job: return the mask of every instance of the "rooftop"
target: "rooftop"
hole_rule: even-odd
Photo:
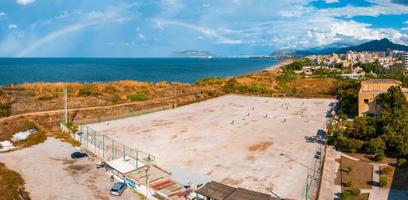
[[[219,200],[218,199],[222,200],[226,198],[237,189],[234,189],[236,188],[213,181],[211,181],[197,191],[195,192],[202,195],[209,197]]]
[[[197,191],[195,192],[197,193],[213,199],[220,200],[271,200],[276,199],[267,194],[266,194],[249,190],[241,188],[236,188],[220,183],[213,181],[208,183]]]
[[[241,188],[237,188],[232,194],[228,196],[225,200],[272,200],[275,199],[270,196],[270,195],[249,190]]]

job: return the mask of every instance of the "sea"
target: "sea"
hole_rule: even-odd
[[[213,58],[209,59],[197,58],[0,58],[0,85],[17,84],[39,82],[80,82],[84,83],[97,82],[105,82],[121,80],[130,80],[154,82],[158,82],[162,81],[191,83],[203,78],[210,77],[229,77],[242,75],[250,72],[259,71],[274,65],[280,62],[276,59],[270,58]]]

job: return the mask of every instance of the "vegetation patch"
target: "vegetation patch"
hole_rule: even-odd
[[[4,200],[12,200],[21,199],[21,197],[26,200],[27,200],[31,199],[28,192],[26,191],[24,185],[26,184],[20,174],[7,168],[4,163],[0,163],[0,191],[1,199]]]
[[[11,112],[11,104],[8,102],[1,102],[0,100],[0,117],[6,117],[10,116]]]
[[[380,117],[368,116],[357,117],[352,121],[343,121],[329,127],[328,142],[333,145],[338,149],[348,152],[358,152],[370,154],[372,160],[379,161],[383,159],[386,154],[406,159],[408,155],[408,127],[408,103],[404,95],[399,87],[391,87],[388,91],[381,96],[383,102],[382,105],[382,113]]]
[[[148,95],[144,93],[134,93],[136,94],[131,94],[127,96],[128,99],[132,101],[143,101],[148,99]]]
[[[343,156],[340,158],[341,176],[342,182],[340,183],[344,186],[343,189],[346,190],[351,190],[354,188],[365,189],[369,189],[373,186],[371,184],[372,178],[373,166],[365,162],[352,160]],[[348,169],[346,168],[350,168],[353,170],[345,170],[343,169]]]
[[[208,78],[204,78],[197,81],[196,83],[200,85],[221,85],[223,84],[225,80],[223,78],[217,77],[206,77]]]

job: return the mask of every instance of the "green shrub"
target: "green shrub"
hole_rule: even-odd
[[[11,104],[7,102],[3,103],[0,103],[0,117],[6,117],[10,116],[11,112]]]
[[[113,97],[112,95],[111,101],[113,104],[117,104],[119,101],[119,96],[115,95]]]
[[[400,168],[408,166],[407,165],[407,160],[404,158],[399,158],[397,161],[397,167],[401,167]]]
[[[264,95],[268,95],[272,94],[272,91],[263,86],[261,86],[254,84],[250,84],[252,85],[238,85],[237,87],[238,91],[242,93]]]
[[[358,151],[363,147],[364,143],[363,141],[356,139],[344,138],[344,136],[342,142],[339,143],[340,147],[346,151],[354,153],[354,152]]]
[[[378,161],[376,162],[383,160],[385,156],[384,152],[380,152],[376,153],[373,157],[370,158],[374,161]]]
[[[352,188],[350,191],[351,195],[356,196],[360,195],[361,191],[359,188]]]
[[[349,187],[353,186],[352,185],[352,181],[348,181],[344,183],[344,186]]]
[[[348,119],[346,118],[348,118],[346,114],[338,114],[337,116],[340,121],[344,121]]]
[[[147,94],[143,93],[138,93],[134,94],[131,94],[127,96],[129,100],[134,101],[140,101],[147,100],[148,98]]]
[[[223,78],[217,77],[207,77],[209,78],[204,78],[197,81],[196,83],[202,85],[219,85],[223,84],[224,80]]]
[[[371,139],[370,141],[366,143],[365,147],[365,151],[370,154],[378,154],[382,152],[386,149],[386,145],[382,138],[376,138],[375,139]]]
[[[285,73],[277,77],[277,81],[281,84],[282,84],[295,80],[297,77],[295,73],[291,72],[285,72]]]
[[[235,92],[236,90],[236,88],[239,84],[236,79],[232,78],[233,79],[229,79],[226,83],[223,89],[225,89],[223,90],[227,93]]]
[[[66,127],[72,132],[74,133],[78,131],[78,125],[76,125],[72,122],[74,121],[68,120],[69,121],[65,123]]]
[[[97,94],[95,90],[91,88],[87,87],[85,88],[83,88],[79,89],[79,95],[82,96],[89,96]]]
[[[341,200],[350,200],[354,199],[350,191],[343,191],[340,195]]]
[[[388,180],[386,176],[380,176],[379,183],[380,187],[384,187],[387,186],[388,182]]]

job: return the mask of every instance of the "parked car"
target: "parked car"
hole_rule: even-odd
[[[106,163],[102,161],[102,162],[96,164],[96,168],[105,168],[106,167]]]
[[[87,153],[81,152],[74,152],[71,154],[71,158],[74,159],[76,159],[86,157],[88,157]]]
[[[118,182],[114,184],[111,189],[110,194],[116,196],[120,196],[126,188],[126,184],[123,182]]]

